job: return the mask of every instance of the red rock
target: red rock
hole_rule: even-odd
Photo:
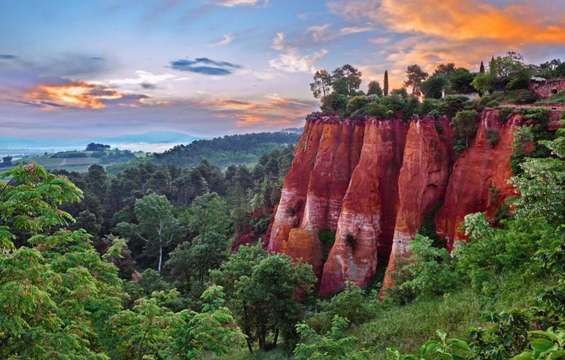
[[[392,248],[384,278],[383,288],[391,288],[394,284],[392,275],[399,264],[407,260],[410,256],[409,245],[420,229],[425,217],[431,213],[444,196],[448,181],[452,151],[448,120],[444,117],[437,125],[434,119],[427,118],[421,121],[412,122],[408,131],[404,153],[403,162],[398,181],[399,197]],[[441,134],[437,132],[437,127],[441,128]]]
[[[444,203],[436,217],[436,232],[448,241],[448,248],[452,248],[454,240],[464,240],[465,236],[461,226],[465,216],[471,213],[487,211],[487,216],[492,217],[500,206],[508,197],[516,195],[515,189],[508,181],[512,175],[511,160],[513,152],[514,132],[520,124],[522,119],[520,114],[513,115],[505,124],[501,124],[499,110],[486,110],[481,114],[479,128],[473,144],[460,155],[455,164],[450,178]],[[499,135],[499,142],[494,146],[488,142],[487,131],[496,131]]]
[[[296,148],[295,159],[285,180],[281,198],[269,231],[267,247],[269,251],[286,253],[297,260],[302,260],[312,264],[320,280],[320,295],[328,295],[340,290],[348,279],[364,287],[372,280],[379,264],[389,263],[384,286],[393,286],[390,275],[398,263],[409,256],[408,245],[432,211],[439,208],[435,218],[436,229],[452,246],[453,240],[465,238],[459,228],[466,214],[484,210],[491,219],[505,200],[517,193],[510,183],[513,134],[522,121],[521,115],[514,115],[504,124],[500,123],[500,113],[495,110],[486,110],[480,116],[478,133],[472,145],[459,156],[453,165],[452,134],[448,119],[442,118],[439,122],[442,131],[438,133],[434,119],[413,120],[409,125],[399,119],[380,121],[375,119],[341,120],[333,116],[317,114],[307,119],[304,133]],[[325,262],[318,234],[319,230],[336,230],[336,238]],[[497,131],[500,139],[496,145],[489,144],[486,132]]]
[[[385,248],[390,239],[385,238],[385,230],[394,226],[394,217],[389,216],[394,212],[398,171],[400,167],[407,125],[400,121],[379,121],[372,119],[365,121],[365,129],[360,159],[354,171],[344,199],[341,213],[338,222],[335,242],[325,263],[320,286],[320,295],[332,294],[344,287],[345,281],[350,280],[359,285],[366,285],[376,272],[379,248]]]

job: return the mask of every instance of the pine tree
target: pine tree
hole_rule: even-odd
[[[485,69],[483,61],[481,61],[480,66],[480,72],[481,74],[485,72]]]
[[[384,83],[383,90],[384,96],[388,96],[389,90],[388,72],[388,70],[385,70],[384,77]]]

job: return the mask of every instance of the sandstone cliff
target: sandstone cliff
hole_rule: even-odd
[[[436,230],[439,236],[445,238],[450,248],[455,239],[465,239],[460,227],[465,215],[484,210],[492,219],[508,197],[516,195],[510,183],[513,134],[522,121],[521,115],[514,115],[503,124],[498,110],[485,110],[478,119],[478,132],[471,146],[458,155],[453,150],[453,133],[448,118],[433,118],[413,119],[408,123],[398,119],[339,119],[330,115],[314,114],[307,119],[304,134],[296,148],[295,158],[284,184],[281,199],[271,226],[267,247],[269,251],[286,253],[295,259],[310,262],[319,277],[320,295],[329,295],[342,289],[348,280],[363,287],[372,281],[378,268],[387,266],[384,281],[385,288],[393,285],[392,274],[398,264],[409,257],[409,244],[425,223]]]

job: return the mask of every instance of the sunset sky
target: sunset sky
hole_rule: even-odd
[[[365,88],[369,79],[381,80],[385,69],[389,69],[392,87],[401,85],[406,65],[417,63],[431,71],[437,63],[450,62],[476,70],[480,61],[512,50],[521,52],[528,62],[538,63],[556,57],[565,58],[565,1],[552,0],[509,1],[497,0],[108,0],[88,1],[66,0],[0,0],[0,138],[41,139],[73,138],[77,139],[163,131],[205,136],[302,126],[303,116],[318,107],[307,86],[314,70],[320,68],[332,69],[347,62],[361,69]]]

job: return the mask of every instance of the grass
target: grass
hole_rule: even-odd
[[[514,274],[505,274],[490,279],[491,288],[486,293],[480,295],[468,287],[454,291],[443,296],[427,299],[422,299],[404,306],[386,303],[382,307],[371,320],[357,327],[352,327],[347,334],[358,337],[358,348],[369,350],[372,355],[371,359],[385,359],[386,348],[395,348],[404,353],[415,353],[428,340],[436,337],[436,330],[443,330],[451,337],[467,339],[469,328],[487,324],[483,315],[492,312],[498,312],[524,306],[532,301],[533,297],[541,290],[557,279],[551,279],[527,278]],[[245,348],[228,355],[223,359],[250,360],[281,360],[290,359],[284,350],[280,348],[267,352],[257,352],[251,355]]]

